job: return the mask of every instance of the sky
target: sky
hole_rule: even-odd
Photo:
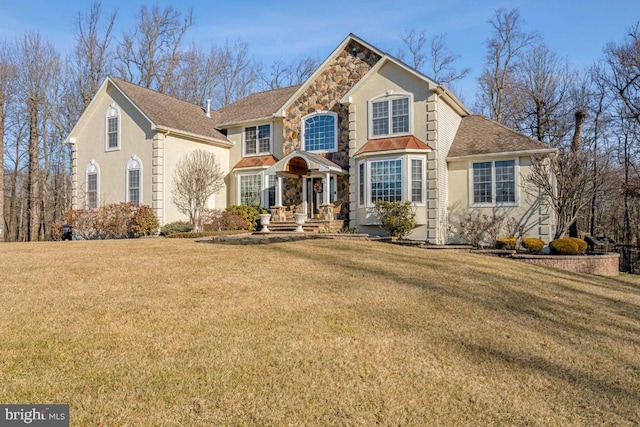
[[[453,64],[459,69],[470,66],[471,74],[456,85],[463,101],[470,106],[474,103],[478,77],[483,67],[487,40],[491,34],[489,20],[493,18],[497,9],[518,9],[525,23],[524,30],[539,32],[549,49],[578,69],[586,68],[600,58],[607,43],[623,41],[628,29],[640,20],[640,0],[370,0],[325,0],[321,2],[272,0],[267,1],[249,0],[176,0],[140,1],[102,0],[103,10],[108,11],[117,9],[115,36],[132,28],[142,5],[172,6],[181,11],[193,10],[195,24],[189,31],[186,41],[204,48],[239,39],[247,43],[251,55],[266,66],[275,59],[288,62],[310,56],[323,61],[351,32],[384,52],[395,55],[402,44],[400,37],[408,29],[425,30],[428,37],[445,33],[448,49],[460,58]],[[79,12],[86,12],[90,6],[90,0],[0,0],[0,40],[12,41],[27,31],[38,31],[63,54],[71,52],[73,44],[73,27]]]

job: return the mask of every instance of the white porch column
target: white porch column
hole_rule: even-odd
[[[303,186],[302,191],[302,213],[307,214],[307,182],[308,178],[305,176],[303,176],[302,183]]]
[[[330,185],[330,173],[328,172],[326,173],[325,174],[325,182],[323,196],[324,194],[324,199],[323,203],[326,205],[330,204],[330,194],[331,190]]]
[[[282,190],[283,190],[282,186],[283,180],[282,176],[277,176],[276,195],[275,205],[278,206],[282,206]]]

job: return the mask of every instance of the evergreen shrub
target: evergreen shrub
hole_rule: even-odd
[[[544,241],[538,238],[532,237],[528,237],[530,238],[526,238],[522,239],[522,246],[526,249],[531,253],[533,254],[537,254],[541,252],[543,250],[544,246]]]
[[[499,249],[515,249],[517,242],[517,238],[514,236],[510,237],[502,237],[497,239],[496,242],[496,247]]]
[[[580,254],[584,254],[588,248],[588,244],[584,240],[579,238],[570,237],[567,239],[569,239],[574,242],[578,245],[578,253]]]
[[[575,255],[579,253],[579,247],[576,242],[569,238],[561,238],[553,240],[549,244],[552,253],[560,255]]]

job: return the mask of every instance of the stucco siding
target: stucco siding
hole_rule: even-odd
[[[141,203],[151,205],[152,199],[152,182],[151,178],[152,160],[152,141],[154,134],[147,119],[121,95],[119,91],[109,85],[104,96],[97,98],[91,107],[91,111],[84,115],[72,136],[75,140],[77,163],[76,209],[85,207],[84,193],[86,182],[86,176],[85,172],[88,164],[93,160],[99,167],[99,185],[98,192],[100,205],[111,203],[122,202],[126,200],[126,165],[130,158],[135,155],[140,161],[142,165],[142,195]],[[106,112],[113,103],[119,113],[119,128],[120,148],[115,150],[106,151]]]
[[[175,137],[169,135],[165,140],[164,150],[165,152],[165,163],[164,177],[165,175],[164,198],[165,202],[164,223],[180,220],[188,220],[188,216],[181,214],[173,202],[172,191],[173,174],[178,163],[190,152],[200,149],[214,154],[226,178],[229,173],[229,166],[230,150],[227,148],[219,147]],[[225,209],[227,205],[227,190],[224,184],[219,192],[210,197],[207,208]]]
[[[537,189],[533,188],[526,178],[530,175],[531,159],[527,156],[517,157],[518,164],[517,183],[517,204],[512,206],[473,207],[470,193],[474,188],[470,177],[472,160],[451,161],[448,166],[449,186],[449,243],[467,243],[461,233],[460,225],[470,214],[473,219],[485,215],[490,218],[496,216],[504,217],[503,226],[499,234],[504,237],[512,233],[507,230],[508,221],[514,221],[521,226],[526,237],[537,237],[547,242],[551,241],[552,233],[550,221],[550,210],[546,199],[540,195]],[[483,161],[509,159],[514,159],[515,157],[492,158],[488,157],[473,159],[473,161]],[[494,242],[485,242],[489,244]]]

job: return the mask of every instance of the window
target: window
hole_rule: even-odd
[[[127,188],[126,201],[140,206],[141,200],[142,185],[141,178],[141,163],[134,154],[127,164],[126,184]]]
[[[258,206],[261,204],[262,174],[252,174],[250,175],[239,175],[239,200],[241,205],[253,205]]]
[[[364,162],[359,164],[359,203],[361,206],[365,205],[365,199],[366,195],[365,194],[366,190],[365,173],[365,164]]]
[[[337,151],[337,114],[332,112],[319,112],[306,117],[304,120],[303,132],[304,150],[309,151],[332,152]]]
[[[378,200],[393,202],[402,200],[402,161],[399,159],[395,160],[390,160],[370,161],[371,188],[371,201],[372,203]]]
[[[107,112],[106,119],[106,150],[115,150],[119,149],[119,112],[112,103]]]
[[[473,195],[472,202],[475,204],[512,204],[517,202],[516,193],[516,160],[493,161],[473,163],[472,167],[473,171],[472,175],[473,183]]]
[[[399,135],[410,133],[410,96],[399,97],[387,98],[380,100],[371,101],[370,106],[370,135],[373,137]]]
[[[271,125],[269,124],[249,127],[244,128],[244,155],[248,155],[269,154],[271,151]]]
[[[98,198],[98,187],[99,169],[97,164],[92,160],[86,168],[86,176],[85,201],[87,209],[97,209],[99,201]]]
[[[417,159],[411,158],[411,201],[415,203],[423,203],[423,183],[424,159]]]
[[[269,208],[276,205],[276,195],[277,179],[276,175],[269,175],[267,178],[267,185],[268,183],[267,190],[268,206],[265,207]]]

